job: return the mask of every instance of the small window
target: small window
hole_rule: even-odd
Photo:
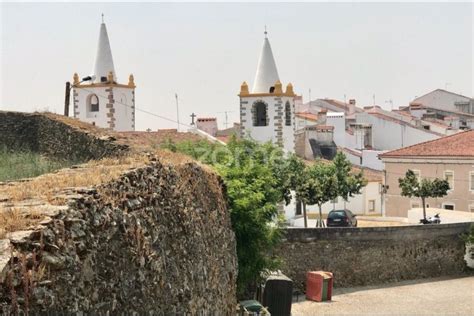
[[[99,100],[96,94],[92,94],[90,95],[89,95],[87,100],[88,110],[90,112],[98,112],[99,110]]]
[[[375,212],[375,200],[369,200],[368,203],[369,212]]]
[[[419,202],[416,202],[412,201],[411,203],[411,207],[412,209],[416,208],[420,208],[421,207]]]
[[[471,204],[469,207],[469,211],[474,213],[474,204]]]
[[[444,174],[445,180],[447,180],[448,181],[450,190],[453,190],[454,188],[454,172],[452,171],[445,171]]]
[[[268,125],[267,114],[267,106],[264,102],[260,101],[258,101],[253,105],[254,125],[255,126],[266,126]]]
[[[443,209],[449,210],[453,210],[455,209],[455,205],[450,203],[443,203]]]
[[[421,174],[420,170],[412,170],[419,182],[421,181]]]
[[[286,102],[285,107],[285,125],[287,126],[291,126],[291,106],[289,102]]]
[[[470,172],[469,183],[469,189],[470,191],[474,191],[474,172]]]

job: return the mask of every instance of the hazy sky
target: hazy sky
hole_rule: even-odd
[[[312,98],[356,99],[359,106],[373,105],[373,93],[379,106],[391,108],[385,101],[391,99],[396,107],[434,89],[447,87],[455,92],[473,97],[473,5],[469,3],[392,3],[260,3],[101,3],[1,3],[1,74],[0,109],[24,111],[47,110],[62,113],[64,100],[64,83],[77,71],[81,77],[90,74],[93,68],[102,11],[107,25],[118,81],[126,84],[130,73],[134,73],[136,85],[136,108],[176,120],[175,92],[179,94],[181,122],[190,123],[189,115],[194,112],[201,116],[217,116],[222,128],[224,121],[224,111],[229,111],[229,122],[238,121],[239,101],[237,95],[243,80],[252,85],[263,40],[263,29],[266,24],[282,84],[292,82],[297,92],[307,101],[310,88]],[[173,123],[136,111],[138,130],[176,127]]]

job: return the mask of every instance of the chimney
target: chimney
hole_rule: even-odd
[[[356,111],[356,101],[355,99],[351,99],[349,100],[348,109],[348,115],[351,115],[355,113]]]
[[[318,112],[318,124],[326,124],[327,113],[327,109],[324,108],[322,109]]]

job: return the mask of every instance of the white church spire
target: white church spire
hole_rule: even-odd
[[[112,71],[113,75],[114,81],[116,81],[116,77],[111,50],[108,36],[106,26],[104,22],[104,16],[102,13],[102,20],[99,37],[97,52],[94,69],[93,73],[96,77],[94,82],[97,83],[107,81],[108,73]]]
[[[267,37],[267,32],[265,26],[265,37],[264,41],[263,46],[259,60],[257,70],[253,87],[252,93],[268,93],[271,86],[272,88],[279,79],[279,77],[275,62],[272,51],[271,46]]]

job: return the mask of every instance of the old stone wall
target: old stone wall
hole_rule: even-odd
[[[460,235],[468,231],[470,223],[452,224],[393,227],[353,228],[330,228],[326,229],[306,228],[293,228],[285,230],[286,238],[277,253],[284,261],[283,272],[295,281],[297,286],[304,290],[306,271],[323,270],[333,272],[336,287],[347,287],[379,284],[404,280],[463,274],[466,266],[464,259],[465,247]]]
[[[92,124],[86,127],[90,130],[76,128],[73,124],[68,124],[60,120],[58,115],[51,114],[11,112],[0,111],[0,147],[5,147],[14,151],[27,150],[40,153],[53,158],[80,162],[109,156],[118,155],[127,150],[127,146],[121,145],[113,142],[113,138],[99,132],[95,133]],[[77,122],[77,125],[85,126],[84,123]],[[73,122],[69,117],[68,121]]]
[[[235,240],[226,206],[223,185],[219,177],[194,163],[171,165],[153,159],[147,166],[125,172],[119,179],[95,188],[70,189],[67,206],[61,207],[32,231],[18,233],[6,240],[0,241],[3,254],[9,254],[1,270],[0,311],[6,314],[20,310],[36,314],[45,311],[52,313],[83,312],[89,314],[131,315],[135,312],[140,315],[231,315],[235,308],[237,265]]]

